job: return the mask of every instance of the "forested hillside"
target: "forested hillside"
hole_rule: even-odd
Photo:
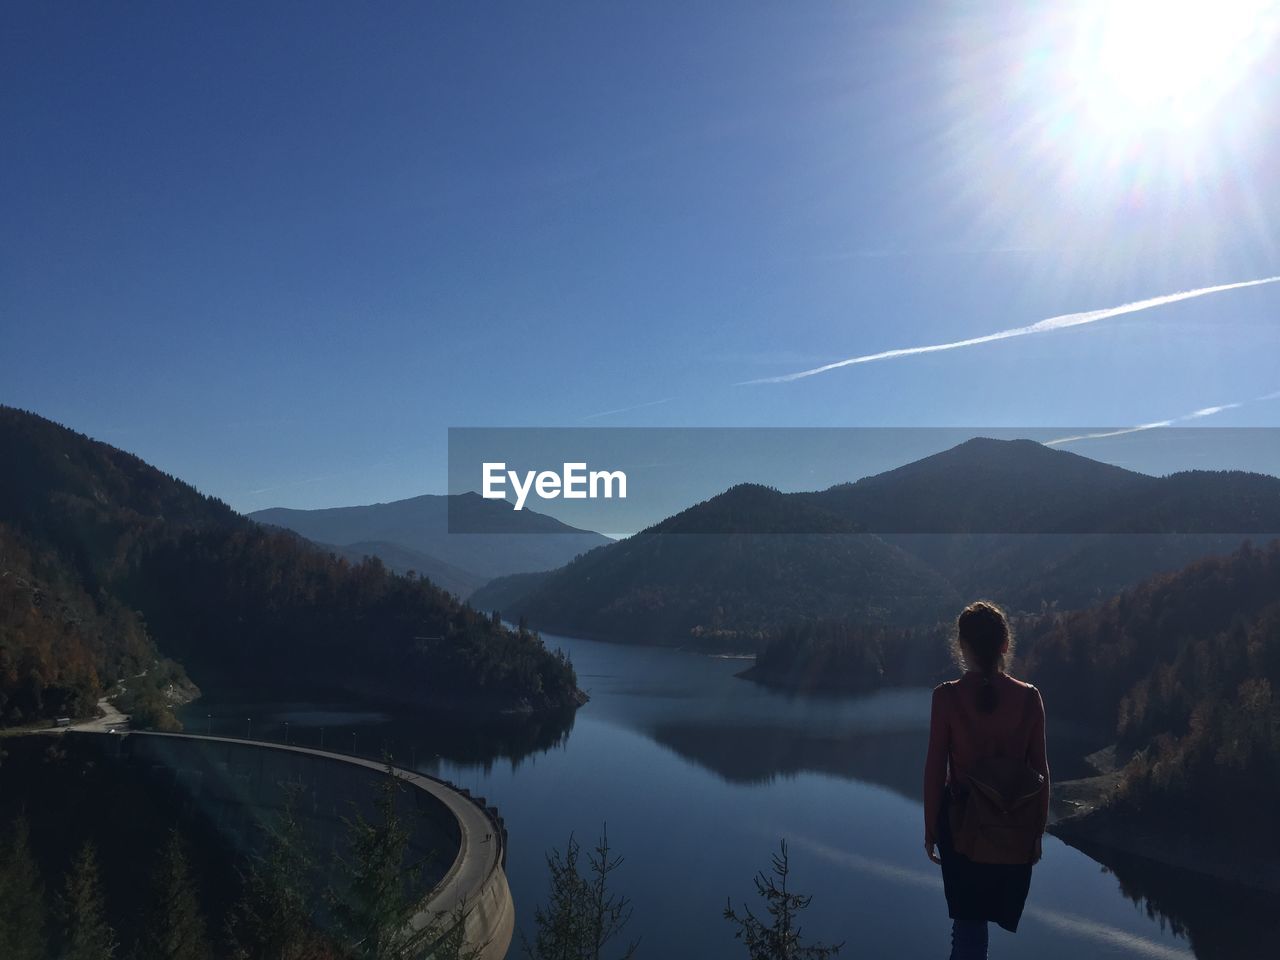
[[[949,625],[943,621],[915,627],[885,627],[830,619],[797,622],[772,633],[758,652],[753,664],[741,675],[752,680],[798,692],[858,693],[893,686],[932,686],[954,669],[948,646]]]
[[[1100,742],[1117,741],[1122,758],[1132,756],[1124,770],[1117,809],[1174,821],[1188,830],[1203,830],[1260,845],[1258,850],[1280,851],[1280,832],[1273,819],[1274,798],[1280,795],[1280,622],[1280,539],[1259,548],[1248,544],[1229,556],[1203,560],[1176,574],[1157,578],[1089,610],[1041,618],[1022,625],[1026,674],[1040,686],[1055,715],[1098,731]]]
[[[949,450],[876,476],[814,493],[784,493],[754,484],[740,484],[619,543],[603,546],[546,575],[498,578],[475,592],[472,602],[548,629],[620,640],[715,644],[736,649],[754,649],[760,637],[817,620],[836,620],[851,629],[924,625],[946,616],[964,598],[987,595],[1019,614],[1088,607],[1155,574],[1175,571],[1202,557],[1234,550],[1248,534],[1280,533],[1280,479],[1257,474],[1200,471],[1155,478],[1028,441],[975,438]]]
[[[626,540],[588,552],[560,570],[548,574],[500,580],[473,595],[477,607],[501,609],[508,617],[525,616],[544,629],[643,642],[692,644],[713,648],[753,648],[771,631],[800,620],[854,615],[872,624],[933,622],[960,599],[937,574],[908,554],[872,536],[852,534],[837,521],[838,533],[820,534],[791,531],[809,529],[811,508],[768,488],[744,484]],[[684,532],[695,521],[699,532]]]
[[[65,567],[50,560],[39,562],[25,543],[7,526],[0,524],[0,724],[20,723],[51,716],[80,716],[92,711],[106,679],[137,676],[158,656],[140,617],[112,596],[90,597]]]
[[[4,723],[84,711],[111,682],[142,672],[162,654],[178,657],[202,681],[275,689],[375,692],[416,702],[444,702],[487,708],[535,708],[570,705],[578,697],[572,667],[529,633],[512,631],[460,604],[428,581],[392,575],[376,561],[353,564],[306,543],[292,533],[265,529],[133,456],[28,413],[0,406],[0,450],[7,468],[0,472],[0,612],[0,701]]]

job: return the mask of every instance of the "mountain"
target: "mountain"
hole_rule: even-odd
[[[553,569],[594,548],[613,542],[600,534],[571,527],[554,518],[527,509],[516,512],[506,501],[487,500],[474,493],[451,495],[425,495],[389,503],[310,510],[268,508],[248,515],[258,522],[290,529],[313,541],[380,557],[388,566],[398,570],[413,569],[463,597],[485,581],[503,575]],[[451,521],[454,528],[484,532],[449,533]]]
[[[594,550],[552,573],[497,580],[473,594],[473,605],[501,610],[509,616],[522,615],[547,629],[612,639],[739,648],[755,645],[766,632],[797,619],[850,615],[881,623],[930,621],[955,605],[960,598],[942,578],[909,554],[873,536],[855,534],[847,521],[823,514],[802,501],[768,488],[744,483],[628,539]],[[810,532],[823,523],[831,532]]]
[[[570,707],[579,699],[572,667],[526,631],[509,631],[425,580],[395,575],[376,560],[352,564],[285,531],[267,529],[135,457],[30,413],[0,406],[0,588],[7,602],[0,609],[0,723],[26,722],[93,702],[109,684],[147,672],[161,653],[181,661],[202,686],[317,694],[335,690],[490,710]]]
[[[816,493],[795,495],[844,518],[867,532],[890,534],[951,534],[1044,533],[1096,531],[1092,522],[1095,512],[1146,490],[1156,479],[1029,440],[999,440],[977,437],[945,451],[879,474]],[[1071,520],[1078,518],[1080,523],[1073,530]]]
[[[1073,608],[1090,605],[1152,575],[1177,570],[1199,558],[1232,551],[1246,535],[1280,532],[1280,478],[1236,471],[1189,471],[1156,478],[1025,440],[1003,441],[976,437],[952,449],[884,473],[806,496],[812,503],[886,539],[924,561],[964,595],[997,597],[1014,610],[1037,610],[1043,605]]]
[[[990,596],[1016,611],[1084,607],[1155,574],[1176,570],[1201,557],[1235,549],[1246,535],[1280,531],[1280,478],[1236,472],[1195,471],[1155,478],[1028,441],[975,438],[949,450],[878,475],[818,492],[786,493],[744,484],[675,515],[629,539],[594,551],[550,574],[494,580],[471,596],[473,604],[553,630],[617,639],[716,642],[741,648],[797,623],[830,619],[863,626],[914,626],[948,616],[963,597]]]

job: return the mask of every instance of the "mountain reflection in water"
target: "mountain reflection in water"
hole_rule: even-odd
[[[734,676],[747,664],[660,647],[623,646],[547,636],[548,645],[568,650],[591,700],[574,715],[477,719],[380,705],[198,702],[184,710],[188,730],[243,735],[250,716],[255,737],[292,740],[376,756],[389,751],[398,762],[453,780],[497,803],[511,832],[507,869],[521,928],[530,931],[534,907],[547,896],[544,854],[574,833],[586,843],[607,820],[611,842],[627,860],[616,881],[635,906],[634,930],[647,956],[735,957],[741,949],[719,918],[726,898],[751,899],[751,879],[783,837],[791,839],[796,888],[816,895],[804,928],[817,940],[860,939],[865,956],[926,957],[945,950],[948,926],[937,870],[924,859],[919,794],[930,698],[929,689],[893,689],[858,697],[804,697],[771,690]],[[1045,960],[1085,957],[1245,958],[1274,956],[1276,912],[1260,897],[1176,871],[1093,851],[1091,857],[1049,836],[1014,950]],[[1054,732],[1050,705],[1050,759],[1057,778],[1085,774],[1078,745]]]

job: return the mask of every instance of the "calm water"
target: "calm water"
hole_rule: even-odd
[[[803,926],[808,937],[848,942],[842,957],[946,957],[949,930],[938,872],[922,852],[922,809],[916,797],[927,730],[928,690],[897,690],[855,699],[798,699],[733,677],[744,663],[671,650],[618,646],[548,636],[548,644],[568,649],[592,701],[567,722],[481,731],[454,728],[446,719],[333,705],[196,702],[185,711],[188,730],[244,734],[251,717],[254,736],[290,740],[373,754],[387,746],[400,762],[447,778],[497,802],[510,832],[508,871],[521,927],[527,930],[546,883],[544,852],[573,833],[589,847],[606,819],[611,843],[627,860],[616,875],[616,888],[633,900],[635,915],[628,933],[640,937],[642,958],[743,957],[721,915],[727,899],[752,901],[752,879],[785,837],[791,846],[793,889],[814,894]],[[1116,873],[1049,836],[1019,934],[993,930],[991,955],[1049,960],[1086,957],[1166,958],[1275,956],[1263,946],[1276,911],[1254,898],[1169,871],[1114,865]]]

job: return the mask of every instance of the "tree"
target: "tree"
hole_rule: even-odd
[[[536,932],[532,943],[522,935],[523,949],[532,960],[602,960],[606,946],[622,933],[633,915],[629,899],[610,890],[610,876],[623,862],[623,858],[612,855],[605,825],[593,853],[587,856],[587,871],[585,875],[579,868],[580,846],[571,834],[564,853],[553,849],[546,857],[550,878],[550,895],[546,907],[540,906],[535,909]],[[618,956],[622,960],[634,957],[639,941],[632,941]]]
[[[25,818],[19,817],[14,823],[10,834],[0,846],[0,956],[8,960],[43,960],[45,954],[44,887],[29,845],[29,827]]]
[[[63,945],[59,960],[111,960],[118,948],[116,937],[106,918],[106,911],[95,847],[86,841],[77,857],[67,878],[62,903]]]
[[[263,854],[256,859],[245,881],[245,894],[230,920],[230,932],[236,956],[255,960],[308,960],[331,952],[331,946],[312,922],[310,906],[315,874],[315,865],[297,814],[301,788],[295,785],[288,788],[283,809],[278,822],[270,833]]]
[[[189,865],[184,844],[177,830],[173,828],[169,835],[155,872],[155,888],[152,918],[144,935],[140,952],[142,960],[209,960],[211,953],[199,897]]]
[[[415,957],[439,936],[439,931],[430,925],[416,930],[411,921],[419,906],[411,892],[420,888],[421,864],[405,862],[411,834],[397,810],[397,799],[404,785],[388,759],[385,777],[380,780],[373,803],[375,816],[371,821],[360,815],[347,822],[350,835],[350,861],[339,864],[348,880],[344,891],[330,894],[334,916],[356,956],[368,960],[392,960]]]
[[[446,916],[437,918],[432,924],[429,945],[429,960],[478,960],[481,948],[469,946],[466,939],[466,909],[460,906]]]
[[[742,916],[733,909],[731,901],[725,906],[724,918],[736,925],[735,938],[744,941],[751,960],[824,960],[837,954],[843,945],[803,944],[797,914],[809,906],[812,897],[791,892],[787,887],[789,872],[788,848],[784,839],[780,846],[780,852],[772,857],[772,877],[759,872],[754,881],[758,893],[765,901],[771,922],[768,926],[745,905]]]

